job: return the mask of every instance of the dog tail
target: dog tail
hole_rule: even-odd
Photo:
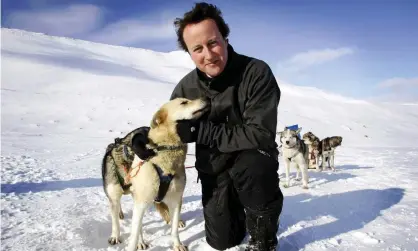
[[[161,203],[154,203],[156,209],[165,221],[168,225],[170,221],[170,215],[168,206],[163,202],[159,202]]]
[[[107,164],[107,159],[108,153],[106,153],[103,158],[102,161],[102,178],[103,188],[106,195],[107,195],[107,192],[105,187],[107,170],[106,166]]]
[[[106,189],[106,178],[108,170],[107,165],[107,158],[111,152],[114,146],[113,142],[112,144],[107,145],[106,151],[103,157],[102,162],[102,176],[103,188],[106,195],[108,195]]]

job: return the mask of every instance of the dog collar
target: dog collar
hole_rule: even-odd
[[[168,146],[162,145],[160,145],[154,148],[157,151],[172,150],[177,150],[182,149],[186,146],[182,145],[166,145]]]

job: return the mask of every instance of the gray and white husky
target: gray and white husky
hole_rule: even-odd
[[[328,168],[331,168],[334,172],[335,170],[335,166],[334,162],[335,156],[335,150],[339,145],[340,147],[343,139],[341,136],[332,136],[321,140],[320,145],[320,155],[322,156],[321,169],[324,170],[324,162],[328,162]]]
[[[138,128],[128,133],[124,138],[116,138],[114,143],[108,145],[102,161],[102,178],[105,194],[109,201],[112,221],[112,230],[111,235],[108,240],[109,244],[114,245],[122,242],[120,235],[120,224],[119,219],[124,219],[124,215],[121,204],[121,197],[124,195],[132,195],[131,188],[132,184],[129,178],[129,174],[132,170],[132,164],[135,158],[135,154],[132,149],[132,137],[139,132],[139,128]],[[165,203],[154,203],[157,211],[168,225],[170,222],[170,214],[169,209]],[[179,227],[185,227],[185,223],[181,220],[179,222]]]
[[[286,174],[286,183],[283,187],[289,187],[290,180],[289,175],[290,169],[290,165],[294,164],[297,170],[296,180],[299,180],[299,175],[301,171],[302,175],[302,184],[304,189],[308,189],[308,154],[309,154],[308,149],[305,143],[298,136],[298,135],[302,128],[295,130],[297,131],[286,128],[281,132],[276,132],[280,137],[280,141],[282,145],[282,155],[285,166]]]

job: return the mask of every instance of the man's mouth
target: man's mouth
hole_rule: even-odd
[[[216,66],[218,62],[218,60],[216,60],[216,61],[208,63],[207,66]]]

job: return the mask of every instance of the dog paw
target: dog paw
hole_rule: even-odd
[[[288,184],[284,184],[283,187],[285,188],[289,188],[289,185]]]
[[[174,246],[173,249],[175,251],[188,251],[188,247],[184,245],[176,245],[178,246]]]
[[[120,238],[121,237],[111,237],[108,239],[108,243],[111,245],[113,245],[118,244],[122,242]]]
[[[295,180],[296,181],[300,181],[302,179],[300,177],[296,177]]]
[[[178,224],[178,227],[181,228],[187,227],[186,226],[186,225],[184,221],[182,220],[180,220]]]
[[[142,243],[138,243],[137,247],[139,250],[143,250],[148,249],[149,245],[143,242]]]
[[[308,186],[307,185],[303,185],[302,188],[304,189],[308,189]]]
[[[120,212],[119,214],[119,218],[122,219],[124,219],[124,215],[123,212]]]

